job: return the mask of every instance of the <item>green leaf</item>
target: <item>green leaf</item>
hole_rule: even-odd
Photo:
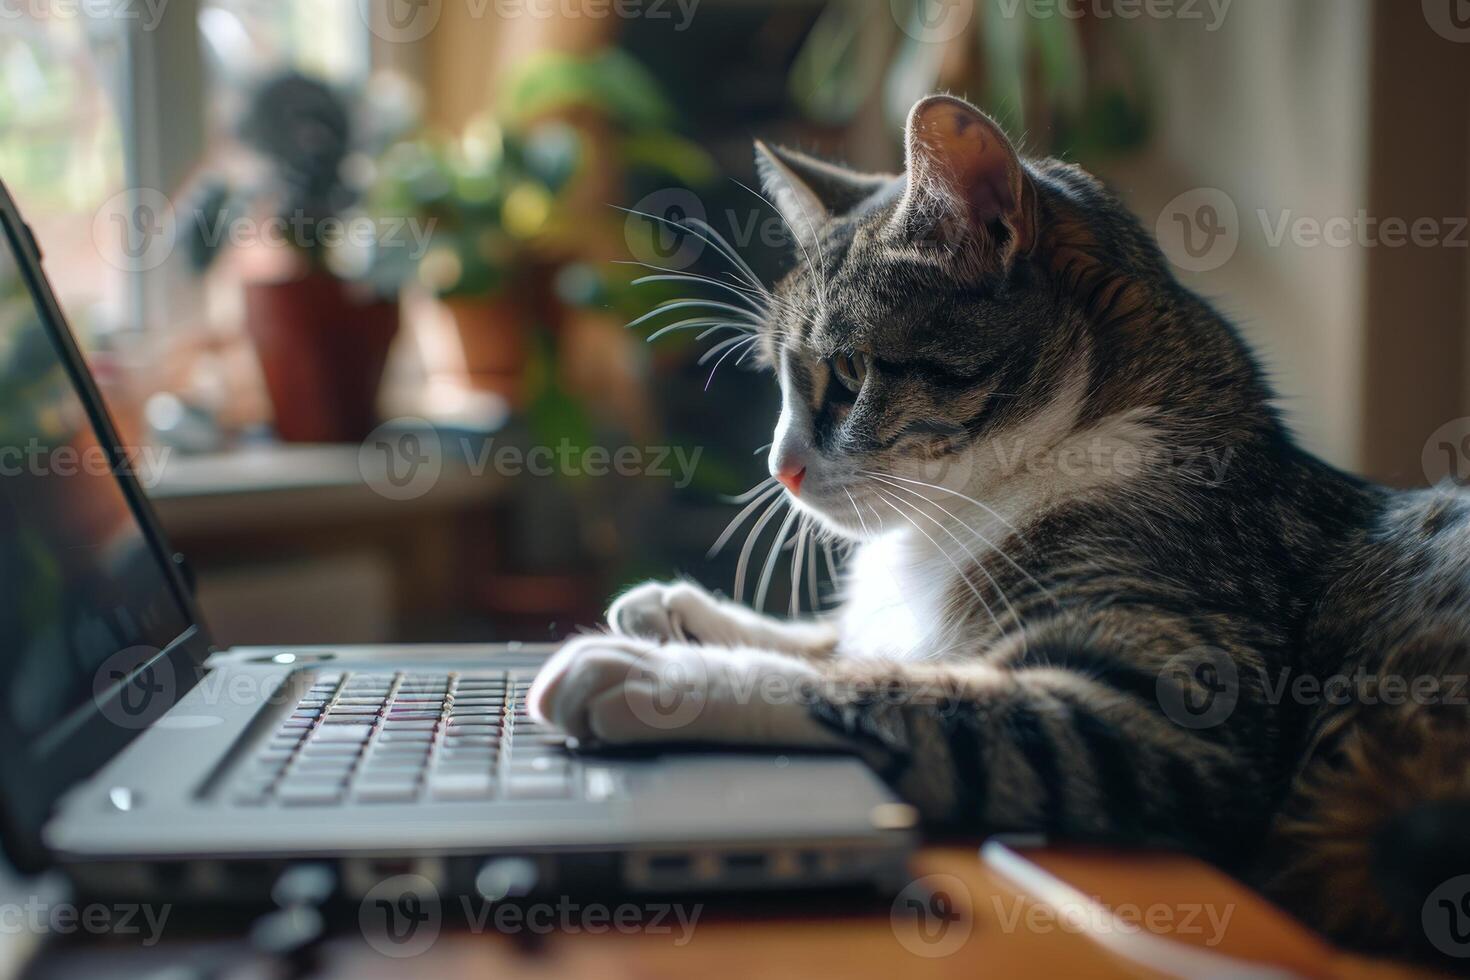
[[[1066,17],[1031,18],[1029,25],[1032,43],[1037,53],[1041,77],[1048,97],[1057,109],[1073,117],[1084,111],[1087,94],[1087,88],[1078,22]]]
[[[978,7],[985,75],[985,106],[1003,127],[1010,132],[1024,132],[1026,119],[1023,81],[1025,77],[1025,58],[1027,46],[1027,18],[1020,16],[1008,16],[1001,0],[983,0]]]
[[[792,68],[788,85],[793,100],[808,117],[829,124],[841,124],[851,120],[871,91],[874,73],[859,56],[863,25],[869,13],[864,4],[842,0],[827,6],[819,16],[798,53]]]
[[[622,156],[628,165],[666,174],[678,182],[693,187],[710,184],[717,174],[717,166],[711,156],[698,144],[671,133],[646,132],[627,137],[621,142]]]
[[[593,107],[630,130],[665,127],[672,123],[675,112],[663,95],[655,78],[635,59],[620,49],[610,48],[590,57],[561,52],[543,51],[527,56],[510,71],[501,101],[500,112],[511,125],[522,125],[531,119],[546,113],[579,107]]]

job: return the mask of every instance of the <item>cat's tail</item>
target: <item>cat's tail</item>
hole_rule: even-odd
[[[1331,744],[1304,769],[1276,826],[1268,856],[1267,891],[1340,945],[1385,955],[1408,956],[1462,972],[1470,971],[1470,718],[1463,703],[1426,705],[1406,699],[1405,703],[1358,706]]]

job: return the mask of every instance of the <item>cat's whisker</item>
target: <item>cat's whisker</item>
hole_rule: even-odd
[[[704,386],[704,390],[708,391],[719,368],[730,355],[742,345],[751,345],[746,347],[747,353],[759,338],[757,334],[742,338],[737,338],[735,345],[724,353],[715,364]],[[712,351],[701,357],[699,363],[703,364]]]
[[[747,534],[737,561],[733,594],[734,601],[740,602],[743,596],[744,584],[752,552],[761,533],[779,511],[780,506],[787,502],[785,493],[775,493],[766,508]]]
[[[777,562],[791,528],[800,512],[795,508],[791,508],[778,530],[767,556],[758,585],[753,607],[758,611],[764,611],[766,599]]]
[[[833,546],[831,540],[823,541],[823,554],[831,583],[832,583],[835,590],[840,579],[837,567],[837,563],[833,553]]]
[[[734,505],[740,505],[748,502],[757,496],[761,496],[763,491],[774,486],[777,482],[776,476],[768,476],[761,480],[757,484],[737,495],[723,497],[725,502]]]
[[[745,348],[740,357],[736,359],[735,364],[737,367],[743,363],[749,355],[752,352],[757,349],[757,343],[753,343]]]
[[[817,295],[819,310],[825,315],[826,303],[825,260],[820,274],[812,262],[810,253],[801,237],[790,224],[780,210],[764,195],[737,179],[732,177],[735,183],[762,201],[772,210],[791,233],[794,240],[802,251],[807,267],[812,276]],[[812,236],[820,248],[820,241],[813,227]]]
[[[781,488],[772,481],[772,485],[766,485],[759,489],[732,521],[727,525],[708,552],[707,557],[712,558],[719,552],[748,517],[753,512],[769,501],[771,497],[779,492]]]
[[[747,322],[754,328],[760,327],[761,323],[751,310],[712,299],[683,299],[659,305],[626,324],[626,328],[631,329],[657,317],[662,314],[682,309],[703,309],[727,313],[737,322]]]
[[[743,335],[727,338],[712,346],[700,355],[696,363],[701,366],[718,356],[730,346],[742,343],[748,343],[751,337]]]
[[[902,477],[892,474],[882,474],[871,471],[861,471],[864,475],[879,479],[888,479],[914,484],[954,495],[982,508],[1019,538],[1023,537],[1022,533],[992,508],[981,502],[964,494],[939,485]],[[1028,581],[1055,603],[1055,598],[1049,589],[1037,580],[1008,554],[975,529],[961,522],[968,530],[999,555]],[[924,498],[938,507],[937,502]]]
[[[990,507],[982,502],[959,492],[938,484],[930,483],[912,478],[902,477],[895,474],[863,470],[859,472],[866,476],[883,478],[916,485],[945,492],[961,498],[984,509],[992,515],[998,522],[1018,536],[1022,533]]]
[[[806,552],[808,527],[806,515],[802,515],[798,525],[795,539],[796,543],[791,557],[789,611],[789,616],[793,619],[800,615],[800,584]]]
[[[718,251],[732,262],[748,280],[768,298],[773,295],[746,261],[721,233],[703,219],[691,216],[682,220],[686,225],[697,231],[702,231],[709,236]]]
[[[808,596],[811,612],[815,614],[820,611],[821,603],[819,591],[817,556],[818,539],[814,525],[809,519],[807,523],[807,534],[809,542],[806,555],[807,561],[807,574]]]
[[[955,570],[980,603],[992,621],[999,635],[1004,635],[1004,631],[989,604],[966,572],[942,546],[903,510],[893,502],[903,503],[901,499],[878,487],[874,487],[879,499],[888,505],[918,531],[923,537],[927,539]]]
[[[1051,591],[1022,566],[1004,549],[974,527],[963,520],[936,501],[917,491],[891,483],[889,485],[909,493],[943,512],[972,535],[988,549],[996,554],[1020,574],[1023,578],[1055,604],[1055,598]],[[875,479],[884,479],[876,475]]]
[[[1012,564],[1015,569],[1039,588],[1044,589],[1042,585],[1029,575],[1027,571],[1012,560],[996,542],[937,501],[914,489],[895,482],[891,476],[868,472],[867,475],[893,489],[911,496],[935,508],[953,521],[962,529],[968,532],[989,550],[993,551]]]
[[[733,250],[727,251],[712,238],[685,222],[699,219],[687,219],[677,222],[646,212],[609,204],[613,209],[657,221],[669,227],[681,230],[691,234],[714,247],[716,251],[733,261],[749,277],[749,284],[761,289],[765,288],[749,267]],[[718,233],[704,223],[699,223],[719,238]]]
[[[856,518],[864,534],[865,538],[871,538],[872,536],[863,517],[855,499],[847,488],[843,487],[843,492],[847,497],[853,509]]]
[[[702,327],[735,329],[747,334],[753,329],[747,325],[728,320],[696,317],[682,320],[659,328],[649,335],[645,340],[650,343],[669,333]],[[707,331],[698,336],[702,338],[707,335]]]
[[[943,530],[966,554],[988,581],[1002,600],[1017,626],[1023,625],[1022,619],[997,579],[985,567],[981,560],[949,526],[932,515],[926,513],[919,507],[915,506],[911,508],[914,513],[925,518]],[[913,490],[909,490],[895,484],[889,484],[896,489],[914,496],[924,502],[939,508],[963,528],[971,532],[993,550],[999,550],[980,534],[942,506]],[[1024,631],[1021,639],[1025,642]]]
[[[748,335],[749,331],[742,329],[738,324],[721,323],[704,330],[695,337],[696,341],[702,341],[723,329],[736,329],[743,333]]]
[[[710,277],[691,273],[666,273],[638,277],[629,284],[635,286],[660,282],[675,282],[700,285],[708,285],[728,292],[747,305],[754,312],[763,314],[767,310],[763,295],[741,286]],[[631,264],[653,269],[661,268],[651,264],[633,260],[615,260],[623,264]]]

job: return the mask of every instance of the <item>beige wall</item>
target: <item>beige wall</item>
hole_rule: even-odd
[[[1446,220],[1467,213],[1470,136],[1463,96],[1470,90],[1470,44],[1457,44],[1433,33],[1416,5],[1398,0],[1235,0],[1218,32],[1208,33],[1197,23],[1158,20],[1147,24],[1160,103],[1156,146],[1148,158],[1111,175],[1146,220],[1153,220],[1176,194],[1198,187],[1219,188],[1238,206],[1239,249],[1218,270],[1180,273],[1185,283],[1209,296],[1238,323],[1274,376],[1287,416],[1308,447],[1340,465],[1402,485],[1422,482],[1421,454],[1426,437],[1443,422],[1470,411],[1466,248],[1377,247],[1355,241],[1346,247],[1273,243],[1262,221],[1276,229],[1283,218],[1353,219],[1361,209],[1378,218]]]
[[[445,3],[436,29],[418,45],[419,74],[425,86],[427,116],[431,125],[445,132],[457,132],[473,116],[489,106],[498,75],[520,55],[542,49],[589,51],[608,43],[617,28],[617,19],[585,17],[558,19],[526,16],[506,20],[494,16],[495,4]]]
[[[1356,467],[1361,461],[1358,438],[1364,403],[1358,380],[1364,343],[1362,285],[1365,257],[1360,249],[1272,247],[1261,214],[1274,229],[1285,214],[1318,217],[1353,214],[1365,201],[1370,0],[1235,0],[1217,31],[1207,32],[1200,22],[1162,20],[1146,23],[1158,110],[1155,145],[1150,157],[1111,176],[1150,224],[1176,195],[1201,187],[1221,189],[1237,207],[1238,250],[1220,268],[1203,272],[1180,271],[1183,282],[1214,300],[1240,327],[1275,378],[1287,416],[1307,445],[1337,464]]]

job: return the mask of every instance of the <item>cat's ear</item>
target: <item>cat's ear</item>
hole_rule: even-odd
[[[983,248],[1007,270],[1017,256],[1029,253],[1036,239],[1035,190],[1017,152],[997,123],[963,99],[941,95],[921,99],[911,110],[905,130],[907,185],[894,219],[903,235],[961,248]]]
[[[833,216],[845,213],[893,180],[892,175],[868,174],[850,170],[784,147],[773,147],[757,139],[755,143],[756,166],[764,191],[783,219],[800,247],[811,249],[820,230]]]

